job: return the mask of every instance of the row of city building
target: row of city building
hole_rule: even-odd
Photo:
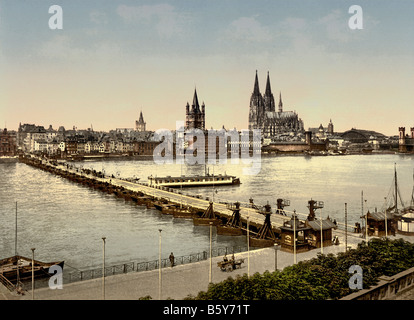
[[[412,152],[414,143],[414,131],[411,127],[411,136],[405,134],[405,128],[399,128],[399,136],[388,137],[378,132],[353,128],[344,132],[335,132],[332,120],[324,127],[321,123],[319,127],[305,129],[304,123],[296,111],[285,111],[280,92],[277,111],[274,97],[271,88],[269,72],[267,76],[266,89],[263,96],[260,91],[257,70],[250,100],[248,126],[249,130],[259,129],[261,133],[260,149],[265,152],[302,152],[315,151],[319,152],[334,151],[344,153],[354,153],[388,150],[398,150],[402,152]],[[95,132],[92,127],[86,130],[78,130],[74,127],[71,131],[60,126],[56,131],[50,125],[48,129],[32,124],[20,124],[17,131],[8,131],[4,129],[0,136],[0,156],[16,154],[17,151],[57,155],[63,157],[79,154],[108,153],[118,153],[142,155],[152,155],[155,148],[161,141],[154,138],[154,132],[148,131],[141,111],[139,118],[135,123],[135,128],[118,128],[109,132]],[[214,146],[207,147],[206,106],[204,101],[200,106],[197,93],[195,89],[191,106],[187,101],[185,108],[185,121],[183,130],[198,129],[205,133],[206,151]],[[240,147],[243,142],[240,137],[241,133],[235,129],[227,130],[223,127],[220,131],[222,135],[228,133],[227,138],[237,131],[239,139],[233,140],[226,139],[225,144],[228,152],[235,143]],[[191,147],[192,140],[184,148]],[[174,144],[177,140],[174,130]],[[250,143],[250,148],[258,147]]]
[[[108,154],[153,155],[155,147],[160,143],[160,139],[156,137],[152,131],[138,131],[131,128],[116,129],[109,132],[97,132],[90,128],[86,130],[66,130],[62,127],[55,131],[50,125],[48,129],[32,124],[20,124],[17,131],[9,131],[5,128],[0,133],[0,156],[15,156],[18,152],[39,153],[60,157],[72,157],[76,155],[91,154]],[[332,132],[333,125],[329,122],[328,129],[324,129],[322,125],[318,128],[311,128],[307,131],[288,134],[282,140],[275,140],[263,137],[258,141],[251,134],[247,141],[242,139],[241,133],[235,129],[229,130],[223,129],[214,131],[216,136],[213,144],[209,144],[209,130],[201,130],[204,134],[205,153],[210,154],[214,152],[218,154],[224,152],[231,153],[233,149],[239,152],[242,148],[269,153],[300,152],[315,151],[319,152],[334,151],[349,153],[370,152],[374,150],[387,150],[403,152],[414,152],[414,127],[409,134],[405,134],[405,128],[401,126],[399,136],[388,137],[374,131],[352,129],[342,133]],[[191,140],[186,142],[183,135],[191,129],[186,126],[176,131],[172,131],[173,139],[172,150],[165,150],[176,155],[176,144],[185,141],[182,147],[185,149],[194,147]]]
[[[153,140],[153,132],[145,131],[145,125],[140,131],[136,130],[125,132],[124,129],[118,129],[107,132],[102,132],[94,131],[92,127],[85,130],[78,130],[75,126],[72,130],[67,130],[62,126],[56,130],[50,125],[47,130],[43,126],[32,124],[19,124],[18,131],[9,131],[5,128],[0,135],[1,143],[0,156],[11,156],[15,155],[19,152],[34,153],[42,153],[51,156],[67,157],[77,154],[112,153],[120,153],[144,155],[152,155],[153,149],[159,142]]]

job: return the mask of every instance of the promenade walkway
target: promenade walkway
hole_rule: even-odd
[[[174,267],[162,268],[162,281],[161,300],[170,298],[179,300],[191,295],[196,295],[201,291],[207,290],[209,281],[209,271],[210,259]],[[151,270],[153,271],[135,272],[105,277],[105,299],[118,300],[135,300],[149,295],[154,299],[159,299],[159,270]],[[257,272],[262,273],[267,270],[275,271],[275,250],[271,248],[267,248],[250,251],[250,269],[248,265],[248,252],[234,254],[236,259],[245,258],[242,267],[231,272],[223,272],[217,267],[217,262],[222,260],[222,256],[212,258],[212,282],[216,283],[225,280],[230,276],[234,277],[247,273],[249,268],[250,276]],[[35,290],[35,300],[98,300],[103,298],[102,287],[102,278],[64,284],[62,289],[39,288]],[[277,266],[279,270],[293,264],[294,254],[277,251]],[[28,283],[26,295],[18,296],[4,291],[0,293],[0,299],[31,300],[31,287]],[[307,260],[316,256],[320,249],[316,249],[311,251],[297,254],[297,261]],[[324,248],[324,254],[344,251],[344,239],[340,238],[341,244]],[[348,246],[355,247],[361,239],[354,237],[348,239]]]

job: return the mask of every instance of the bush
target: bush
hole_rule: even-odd
[[[267,271],[262,274],[257,273],[248,278],[246,274],[234,278],[230,277],[226,280],[215,284],[210,284],[206,292],[202,291],[195,297],[188,297],[188,299],[207,300],[311,300],[338,299],[353,292],[349,287],[349,280],[351,275],[348,271],[350,266],[359,265],[363,271],[363,287],[368,288],[378,282],[378,278],[382,275],[391,276],[414,266],[414,244],[401,239],[393,240],[383,238],[370,240],[368,244],[364,242],[360,243],[357,248],[336,255],[330,254],[325,255],[318,253],[317,257],[287,267],[282,271],[269,272]]]

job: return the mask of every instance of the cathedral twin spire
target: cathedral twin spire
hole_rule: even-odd
[[[261,95],[259,87],[258,77],[257,70],[256,71],[255,82],[254,86],[253,95]]]
[[[274,98],[272,92],[271,88],[269,71],[268,70],[267,76],[266,87],[265,92],[263,96],[263,101],[264,105],[263,107],[264,111],[270,111],[274,112],[275,110]],[[257,97],[261,95],[259,87],[258,74],[256,69],[256,71],[255,80],[253,93],[252,94],[252,98],[253,96]],[[283,112],[283,104],[281,96],[281,92],[280,91],[279,97],[278,112]]]
[[[268,112],[276,112],[283,113],[283,105],[281,96],[280,92],[279,97],[278,111],[275,110],[275,100],[271,88],[269,71],[267,74],[267,78],[265,92],[263,95],[260,92],[257,69],[256,71],[254,86],[253,92],[250,100],[249,123],[249,129],[252,129],[261,127],[266,117],[265,114]]]
[[[269,71],[267,74],[267,81],[266,86],[265,95],[270,95],[272,94],[271,89],[270,82]]]

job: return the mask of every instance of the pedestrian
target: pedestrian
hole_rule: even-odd
[[[169,257],[170,263],[172,268],[174,265],[174,256],[172,251]]]

